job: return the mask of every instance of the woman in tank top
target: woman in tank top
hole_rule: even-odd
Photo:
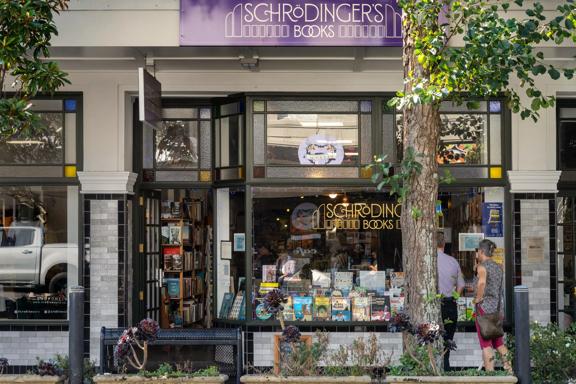
[[[492,314],[500,311],[503,317],[503,306],[502,302],[503,294],[503,269],[491,259],[496,246],[492,241],[485,239],[480,242],[476,253],[477,269],[477,277],[474,302],[476,305],[477,314]],[[489,340],[482,338],[477,320],[476,327],[481,348],[485,371],[494,371],[494,348],[498,351],[501,356],[505,369],[512,374],[512,369],[509,361],[508,350],[504,343],[504,338],[500,337],[495,339]]]

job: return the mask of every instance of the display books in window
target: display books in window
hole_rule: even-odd
[[[371,321],[390,321],[391,317],[390,302],[390,297],[388,296],[380,297],[374,295],[371,299]]]
[[[390,304],[392,316],[404,310],[404,297],[391,297],[390,300]]]
[[[332,297],[331,301],[332,311],[332,321],[350,321],[351,317],[350,304],[350,299],[342,297]]]
[[[180,245],[181,243],[181,227],[178,225],[168,225],[169,231],[170,229],[169,236],[169,244]]]
[[[322,296],[314,296],[314,319],[322,321],[325,320],[329,320],[331,315],[331,310],[330,297]]]
[[[238,320],[240,312],[242,303],[244,297],[244,293],[243,291],[239,291],[236,295],[235,299],[234,299],[232,307],[229,313],[228,319],[234,320]]]
[[[295,319],[293,304],[293,300],[292,296],[288,296],[287,298],[287,302],[283,305],[284,309],[282,313],[283,317],[285,321],[294,321]]]
[[[352,289],[353,285],[353,272],[335,272],[334,277],[334,289],[345,291],[349,291]]]
[[[352,321],[370,321],[370,297],[355,297],[352,301]]]
[[[293,304],[295,320],[302,321],[312,321],[312,310],[313,304],[311,296],[294,296],[293,299]]]
[[[230,292],[226,292],[223,298],[219,315],[219,318],[223,319],[227,319],[233,303],[234,299],[234,294]]]
[[[265,282],[276,282],[276,265],[263,265],[262,268],[262,281]]]
[[[360,287],[364,288],[368,290],[375,291],[380,295],[384,294],[386,287],[386,271],[359,271],[360,281]]]
[[[182,259],[180,255],[180,247],[164,247],[162,251],[163,253],[164,266],[164,270],[178,270],[182,269]]]
[[[400,288],[404,287],[405,277],[404,272],[392,272],[391,277],[391,286],[396,288]]]
[[[177,278],[165,278],[164,281],[166,285],[167,289],[167,293],[170,298],[180,298],[180,280]]]
[[[474,309],[473,298],[461,297],[457,299],[458,321],[472,321],[473,317]]]
[[[161,204],[161,218],[164,219],[168,219],[172,218],[171,206],[171,202],[169,201],[162,201]]]

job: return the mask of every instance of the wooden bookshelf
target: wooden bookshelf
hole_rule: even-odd
[[[164,311],[168,311],[169,327],[186,327],[203,321],[207,290],[205,284],[206,250],[204,246],[209,237],[205,217],[205,211],[203,201],[191,199],[183,199],[177,202],[162,201],[161,210],[161,236],[162,268],[166,287],[164,301],[169,304],[162,306]]]

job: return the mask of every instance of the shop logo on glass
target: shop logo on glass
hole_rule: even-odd
[[[337,165],[342,164],[344,157],[344,149],[340,139],[340,141],[333,137],[322,135],[314,135],[306,138],[300,143],[298,152],[300,165]]]

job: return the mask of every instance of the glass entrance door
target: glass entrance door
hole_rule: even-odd
[[[145,317],[160,321],[160,311],[161,301],[160,290],[162,285],[162,281],[160,253],[160,231],[161,227],[160,218],[160,193],[157,191],[144,191],[140,199],[141,218],[143,219],[143,225],[141,229],[141,237],[142,241],[139,245],[139,254],[141,258],[141,264],[144,268],[144,286],[140,297],[144,304],[144,311]]]

